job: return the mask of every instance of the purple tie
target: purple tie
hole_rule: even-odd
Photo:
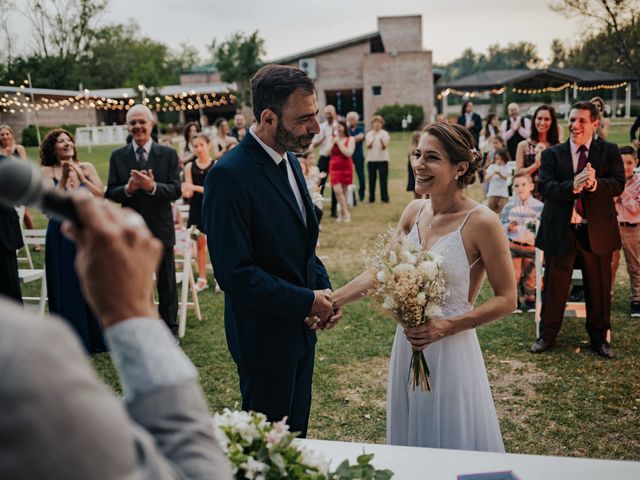
[[[137,158],[137,162],[140,169],[144,169],[146,165],[146,152],[143,147],[138,147],[136,150]]]
[[[587,150],[586,146],[582,145],[578,149],[578,163],[576,171],[576,175],[580,173],[586,167],[587,161]],[[584,189],[580,195],[576,202],[576,212],[582,217],[586,217],[583,199],[584,193]]]

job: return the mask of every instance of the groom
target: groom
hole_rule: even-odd
[[[238,369],[243,409],[265,413],[271,422],[286,417],[291,429],[306,437],[311,401],[311,390],[316,334],[305,322],[306,318],[317,318],[319,326],[332,326],[341,318],[341,312],[333,309],[328,273],[314,252],[318,236],[318,223],[299,163],[293,153],[306,152],[319,129],[317,100],[313,83],[300,69],[276,65],[268,65],[258,70],[251,83],[253,112],[257,122],[240,144],[216,163],[204,182],[203,221],[217,281],[225,293],[225,327],[228,347]]]

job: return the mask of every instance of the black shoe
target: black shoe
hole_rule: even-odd
[[[599,344],[591,344],[591,348],[593,349],[596,354],[604,358],[610,359],[614,358],[614,354],[612,348],[607,342],[603,342]]]
[[[524,304],[523,311],[529,313],[535,313],[535,310],[536,306],[534,301],[525,301]]]
[[[545,340],[540,338],[533,343],[530,349],[530,353],[538,354],[546,351],[555,346],[556,342],[554,341]]]
[[[569,300],[572,302],[584,302],[585,298],[584,297],[584,292],[582,288],[583,287],[574,286],[570,292],[569,296]]]
[[[630,309],[630,316],[633,317],[640,317],[640,302],[631,302]]]

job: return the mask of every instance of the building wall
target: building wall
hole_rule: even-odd
[[[180,85],[192,85],[212,83],[217,83],[221,82],[221,77],[219,72],[212,73],[184,73],[180,75]]]
[[[418,52],[423,50],[422,39],[422,19],[420,15],[412,16],[378,17],[378,29],[384,45],[385,52],[389,53],[396,52]]]
[[[410,103],[422,105],[425,115],[425,120],[429,120],[434,112],[434,91],[432,61],[432,55],[430,51],[422,51],[420,52],[409,52],[396,54],[388,53],[369,54],[365,56],[363,68],[364,91],[363,93],[365,122],[367,127],[376,110],[383,106],[393,104],[406,104]],[[373,96],[373,86],[381,86],[381,95]],[[419,125],[412,125],[411,128],[419,128]]]
[[[90,109],[75,109],[67,107],[63,110],[56,109],[44,110],[40,110],[37,114],[37,120],[40,127],[60,127],[63,125],[78,125],[89,126],[97,124],[97,114],[96,110]],[[23,128],[36,123],[36,115],[32,112],[18,113],[13,114],[5,113],[0,113],[0,123],[10,125],[19,142],[21,142]]]

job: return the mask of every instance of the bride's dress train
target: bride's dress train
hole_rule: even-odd
[[[504,446],[483,360],[475,329],[467,330],[429,345],[424,352],[430,371],[431,394],[408,387],[409,367],[412,351],[402,327],[398,325],[392,349],[389,373],[387,413],[387,440],[389,444],[425,447],[504,452]],[[462,240],[461,231],[473,209],[457,229],[439,239],[431,250],[444,256],[443,268],[449,293],[444,306],[441,318],[456,316],[471,310],[472,306],[468,301],[470,267]],[[416,222],[409,235],[419,244],[420,240]]]

